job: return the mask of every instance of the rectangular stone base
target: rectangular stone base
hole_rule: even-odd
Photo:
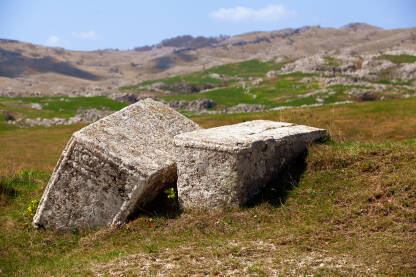
[[[233,125],[184,133],[176,136],[174,142],[178,152],[177,157],[178,180],[177,184],[179,201],[183,208],[209,208],[238,206],[244,204],[253,197],[270,181],[277,177],[281,168],[306,150],[308,145],[315,141],[320,139],[327,135],[325,130],[306,126],[270,121],[258,120]]]

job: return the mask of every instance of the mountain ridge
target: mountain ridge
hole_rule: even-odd
[[[278,61],[291,60],[314,55],[335,55],[342,54],[355,56],[382,53],[395,50],[416,50],[416,28],[386,30],[363,23],[353,23],[337,28],[325,28],[318,26],[309,26],[298,28],[289,28],[273,31],[246,33],[230,37],[222,36],[216,38],[196,37],[186,35],[163,40],[158,47],[142,46],[147,48],[139,51],[110,49],[89,51],[77,51],[42,46],[9,39],[0,39],[0,96],[51,95],[105,95],[118,91],[119,87],[135,84],[147,80],[164,78],[194,72],[229,63],[233,63],[253,59],[264,61],[273,60]],[[17,68],[12,70],[10,65],[21,65]]]
[[[67,49],[63,47],[59,47],[47,46],[19,40],[6,38],[0,38],[0,43],[23,43],[35,45],[37,46],[55,49],[63,49],[67,51],[92,52],[99,51],[128,51],[132,49],[138,51],[143,51],[139,48],[153,48],[168,47],[189,48],[201,48],[197,46],[192,47],[193,43],[198,44],[197,40],[204,40],[208,42],[200,47],[205,47],[210,46],[215,44],[215,42],[220,42],[224,40],[229,38],[260,34],[267,33],[280,32],[290,30],[300,30],[309,28],[313,27],[324,28],[331,28],[333,27],[322,27],[319,25],[309,25],[296,28],[287,28],[269,31],[251,31],[239,34],[233,35],[206,36],[201,35],[195,36],[186,34],[175,36],[161,40],[159,43],[148,45],[144,45],[134,46],[130,49],[120,50],[116,48],[96,49],[87,51],[79,50],[73,50]],[[353,22],[344,25],[338,28],[333,28],[334,29],[354,30],[359,29],[391,30],[396,30],[394,29],[384,29],[380,27],[373,25],[365,23]],[[175,41],[183,38],[183,44],[179,45],[170,45]]]

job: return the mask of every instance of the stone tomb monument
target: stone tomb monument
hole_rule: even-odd
[[[159,102],[150,99],[146,99],[123,109],[96,122],[74,133],[62,154],[58,163],[46,188],[33,221],[34,227],[50,227],[54,229],[67,230],[100,226],[111,225],[126,221],[128,217],[136,208],[149,202],[168,184],[175,184],[177,176],[176,165],[174,159],[173,137],[178,134],[199,129],[197,124]]]
[[[315,141],[320,139],[327,135],[325,130],[311,127],[286,123],[261,120],[257,120],[238,124],[208,129],[202,129],[175,136],[174,141],[178,153],[177,158],[178,179],[177,183],[179,203],[185,208],[212,208],[237,206],[245,203],[254,196],[270,181],[279,176],[279,171],[286,163],[305,151],[308,145]]]

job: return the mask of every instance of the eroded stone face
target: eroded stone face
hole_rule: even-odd
[[[50,227],[56,229],[66,230],[116,224],[125,221],[130,214],[139,206],[149,202],[168,184],[173,184],[176,180],[176,165],[174,159],[173,137],[178,134],[199,129],[198,125],[161,103],[150,99],[146,99],[123,109],[96,122],[74,133],[62,155],[46,188],[33,221],[34,226]]]
[[[177,158],[178,178],[177,185],[180,204],[185,208],[206,208],[229,207],[241,205],[253,197],[269,182],[278,177],[279,171],[287,162],[292,160],[304,152],[309,144],[327,135],[325,130],[306,126],[270,121],[258,120],[233,125],[184,133],[176,136],[174,142],[178,152]]]

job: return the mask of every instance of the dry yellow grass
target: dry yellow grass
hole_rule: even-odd
[[[84,125],[75,125],[71,126],[65,126],[49,128],[31,128],[8,131],[0,133],[0,175],[10,175],[26,169],[35,170],[39,170],[47,172],[51,172],[56,164],[60,154],[73,132],[81,128]]]

